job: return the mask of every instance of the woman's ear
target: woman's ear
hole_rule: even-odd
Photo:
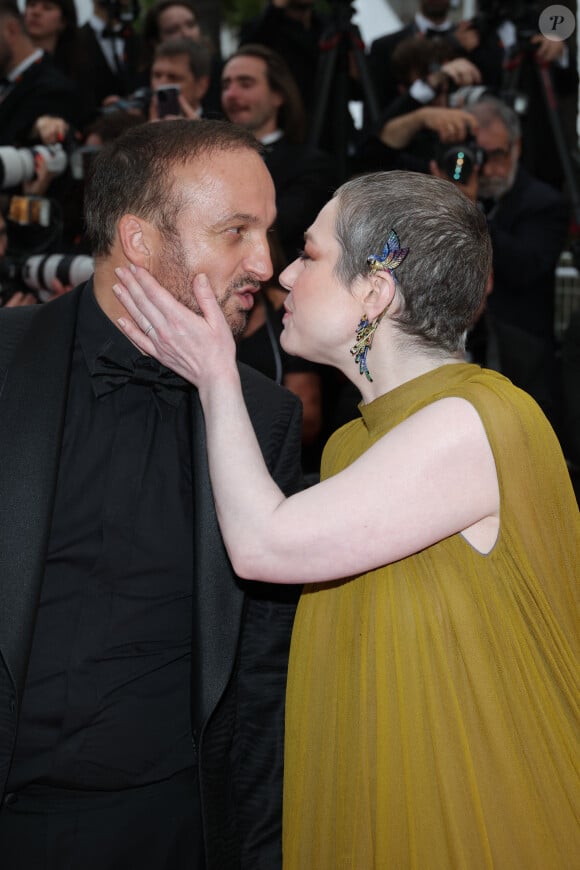
[[[396,283],[394,277],[388,269],[372,272],[371,274],[363,279],[363,284],[361,288],[361,300],[366,316],[371,320],[380,315],[391,306],[396,294]]]
[[[149,268],[154,249],[154,229],[148,221],[130,214],[125,214],[120,219],[118,225],[118,233],[122,249],[125,256],[129,261],[137,265]]]

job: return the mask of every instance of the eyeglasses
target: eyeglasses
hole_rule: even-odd
[[[513,146],[511,146],[505,150],[500,148],[491,150],[486,150],[485,155],[485,162],[503,166],[505,166],[511,159],[513,151]]]

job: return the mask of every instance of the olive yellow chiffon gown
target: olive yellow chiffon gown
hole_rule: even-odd
[[[305,588],[298,609],[292,643],[287,700],[284,813],[284,870],[436,870],[494,868],[505,870],[569,870],[580,867],[578,670],[578,579],[580,567],[580,518],[562,455],[553,431],[533,401],[499,374],[462,363],[442,366],[361,407],[362,418],[349,423],[332,436],[323,456],[323,478],[339,472],[396,424],[438,397],[459,396],[469,400],[479,412],[493,450],[502,498],[499,539],[490,553],[481,555],[459,534],[388,566],[348,580]],[[353,526],[368,482],[361,478],[351,504]]]

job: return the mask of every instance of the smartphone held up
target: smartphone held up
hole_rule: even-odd
[[[154,93],[157,105],[157,113],[159,118],[174,117],[178,117],[184,115],[179,100],[180,89],[179,85],[170,84],[172,85],[161,85],[156,88]]]

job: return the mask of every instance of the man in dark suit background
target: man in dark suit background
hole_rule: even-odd
[[[139,67],[142,50],[142,39],[132,26],[138,14],[138,7],[134,0],[93,0],[93,11],[91,17],[79,28],[77,57],[75,64],[75,77],[81,89],[86,120],[92,120],[108,96],[128,97],[142,82]]]
[[[451,5],[450,0],[421,0],[418,11],[415,15],[413,21],[399,30],[376,39],[371,45],[368,62],[369,70],[381,108],[386,109],[398,95],[397,76],[392,61],[394,51],[401,42],[412,37],[433,38],[447,46],[448,57],[467,56],[479,45],[478,34],[463,21],[457,28],[449,15]],[[411,87],[411,96],[420,103],[425,104],[431,102],[435,96],[435,92],[425,80],[419,80]]]
[[[279,239],[288,261],[293,260],[298,249],[302,247],[304,232],[333,193],[338,182],[334,160],[325,152],[304,144],[306,121],[302,101],[292,74],[282,57],[266,46],[258,44],[247,44],[240,47],[225,63],[222,73],[222,108],[228,120],[246,128],[263,144],[265,162],[274,180],[278,216],[276,225]]]
[[[514,110],[496,97],[488,95],[463,111],[476,118],[476,142],[485,151],[485,161],[479,172],[474,172],[467,183],[460,186],[471,199],[479,202],[486,213],[493,247],[493,289],[488,299],[486,317],[481,323],[487,327],[486,354],[481,361],[498,369],[537,400],[553,424],[557,426],[559,417],[559,391],[556,367],[554,325],[555,276],[557,263],[568,233],[569,208],[563,195],[551,186],[535,178],[520,165],[521,145],[521,129],[518,116]],[[430,169],[437,174],[442,174],[433,161]]]
[[[89,283],[46,305],[0,311],[0,442],[5,460],[0,467],[0,759],[0,862],[11,870],[55,867],[223,870],[280,868],[281,794],[285,674],[295,595],[255,587],[234,577],[219,533],[209,481],[202,410],[194,389],[136,349],[115,325],[123,312],[112,290],[117,265],[145,265],[186,304],[196,307],[191,287],[196,273],[206,273],[234,332],[242,330],[259,284],[271,275],[267,233],[275,215],[273,186],[253,136],[226,122],[174,120],[134,127],[98,154],[84,201],[96,272]],[[241,367],[245,394],[268,467],[286,493],[299,486],[300,414],[298,400],[250,368]]]
[[[74,126],[78,126],[81,118],[80,98],[75,84],[59,71],[45,51],[36,48],[25,30],[22,16],[16,3],[11,0],[0,0],[0,100],[0,145],[23,145],[32,139],[34,123],[39,116],[45,114],[61,117]]]

